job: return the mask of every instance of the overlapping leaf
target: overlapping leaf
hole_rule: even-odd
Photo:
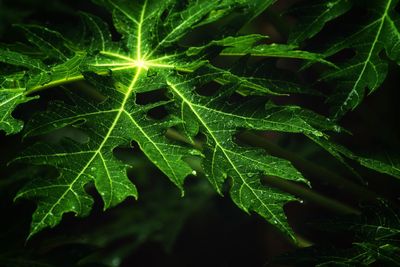
[[[339,33],[340,38],[338,38],[330,44],[324,53],[326,57],[330,57],[348,49],[353,50],[356,54],[339,65],[339,69],[333,69],[325,73],[322,78],[336,84],[335,88],[328,101],[333,106],[333,114],[335,118],[339,118],[349,111],[357,107],[362,101],[365,95],[373,92],[381,86],[386,77],[388,70],[388,61],[385,56],[394,62],[399,63],[400,26],[398,13],[395,9],[398,3],[397,0],[376,0],[366,2],[366,7],[369,13],[369,18],[367,21],[359,22],[359,27],[355,32],[341,39],[343,32]],[[296,44],[304,40],[313,36],[320,31],[325,23],[345,13],[351,8],[351,1],[342,0],[344,1],[318,1],[300,8],[301,13],[307,14],[304,27],[310,27],[304,31],[302,22],[293,32],[291,38],[291,42]]]
[[[80,13],[85,27],[83,32],[70,39],[55,31],[41,26],[31,25],[17,25],[25,34],[28,40],[34,48],[27,47],[13,51],[8,48],[1,50],[0,62],[15,67],[11,75],[0,76],[2,95],[4,113],[9,115],[5,116],[0,127],[8,133],[17,133],[21,128],[22,124],[12,119],[10,115],[16,106],[29,98],[23,96],[48,88],[84,79],[81,71],[88,70],[104,74],[111,70],[115,72],[126,69],[132,69],[139,65],[143,66],[144,58],[153,58],[147,63],[153,66],[162,67],[155,59],[162,59],[170,67],[187,71],[191,71],[205,62],[198,59],[206,54],[199,55],[191,61],[182,59],[187,57],[186,53],[177,47],[177,41],[194,28],[210,23],[238,9],[246,9],[247,14],[258,13],[262,9],[273,3],[273,1],[248,3],[244,1],[225,0],[209,2],[203,1],[180,4],[173,1],[165,1],[158,3],[151,1],[147,3],[142,15],[143,1],[134,4],[127,1],[95,1],[113,12],[115,28],[125,37],[122,43],[113,43],[108,27],[100,18],[84,13]],[[300,58],[308,60],[325,62],[320,55],[297,50],[289,46],[262,45],[254,47],[259,55],[260,49],[266,50],[261,55],[265,56]],[[265,93],[273,93],[272,86],[267,80],[260,86],[249,83],[242,83],[251,88]],[[241,46],[234,50],[240,54],[249,54],[248,47]],[[256,35],[250,35],[238,38],[251,39],[255,42],[264,36]],[[220,46],[231,46],[230,43],[219,42]],[[15,93],[9,93],[10,89],[16,89]],[[225,40],[236,40],[233,36]],[[14,124],[14,128],[10,130],[10,124]],[[142,41],[137,45],[139,36]],[[139,50],[146,51],[139,54]],[[8,86],[3,85],[6,80]]]
[[[306,116],[307,119],[303,118],[300,110],[295,107],[281,107],[250,101],[240,105],[229,105],[229,95],[237,89],[231,85],[221,88],[221,92],[211,98],[201,96],[194,92],[192,85],[211,81],[212,77],[208,74],[201,75],[200,71],[191,77],[181,80],[174,77],[166,77],[169,88],[174,95],[175,103],[184,123],[184,129],[187,135],[191,136],[196,135],[199,131],[207,136],[207,148],[205,152],[204,168],[207,176],[217,191],[221,192],[223,183],[228,176],[232,179],[231,196],[234,202],[245,211],[255,211],[289,235],[294,235],[286,221],[283,211],[283,206],[287,201],[294,200],[292,196],[274,189],[263,186],[260,180],[262,175],[270,175],[300,182],[305,182],[304,178],[287,161],[266,155],[262,151],[237,145],[234,140],[234,136],[239,129],[264,130],[303,133],[318,136],[323,136],[321,132],[313,127],[312,116]]]
[[[350,247],[346,249],[326,246],[312,247],[298,250],[285,256],[280,257],[279,261],[287,262],[289,259],[292,265],[295,262],[302,265],[323,266],[370,266],[374,264],[385,266],[399,266],[400,238],[400,231],[399,227],[400,223],[398,209],[392,204],[382,201],[378,205],[365,207],[363,215],[356,217],[338,218],[334,221],[328,222],[319,222],[323,227],[329,231],[336,232],[351,232],[354,236],[354,241]]]
[[[7,134],[11,134],[19,132],[23,126],[22,122],[12,117],[12,113],[16,106],[22,103],[29,101],[29,98],[25,96],[25,89],[22,80],[25,74],[12,73],[14,74],[5,75],[0,78],[0,113],[1,111],[0,129],[4,130]],[[0,63],[7,63],[15,66],[29,69],[33,71],[38,72],[45,70],[45,65],[39,60],[34,60],[20,53],[0,48]]]
[[[329,65],[334,66],[333,64],[323,59],[322,55],[305,51],[297,50],[297,46],[293,45],[275,44],[258,44],[258,43],[267,39],[266,36],[255,34],[249,35],[235,37],[228,37],[221,40],[215,40],[202,47],[193,47],[188,50],[188,55],[196,54],[212,46],[218,46],[223,47],[222,51],[219,54],[223,56],[241,56],[248,55],[260,57],[272,57],[287,58],[304,59],[313,62],[320,62]]]
[[[33,99],[26,96],[31,92],[33,92],[65,83],[83,79],[80,69],[88,53],[97,49],[98,42],[93,39],[96,38],[95,32],[90,34],[92,39],[87,35],[82,44],[78,43],[74,44],[63,37],[60,33],[41,26],[23,25],[18,25],[18,28],[24,32],[28,40],[34,47],[22,45],[12,47],[4,45],[0,50],[0,62],[5,64],[8,73],[4,75],[0,76],[0,88],[1,110],[4,115],[0,125],[0,129],[5,131],[9,134],[14,134],[19,132],[23,126],[22,122],[13,119],[11,115],[17,105]],[[89,24],[95,18],[84,13],[83,16],[93,31],[98,28],[93,29],[94,25]],[[102,26],[105,31],[108,28],[103,25],[97,23],[96,27]],[[85,45],[85,50],[81,49]]]
[[[184,3],[173,1],[97,1],[112,12],[115,26],[123,37],[120,43],[112,42],[106,25],[96,17],[83,14],[90,36],[83,35],[80,42],[74,44],[55,32],[40,27],[25,27],[29,40],[36,44],[50,62],[66,62],[56,66],[49,75],[54,78],[48,83],[46,73],[39,73],[35,79],[45,81],[37,90],[73,79],[87,78],[106,99],[99,104],[77,94],[72,94],[73,105],[53,103],[48,112],[37,115],[27,127],[26,136],[43,134],[70,125],[79,129],[88,138],[84,143],[67,139],[58,144],[35,144],[16,160],[54,166],[59,172],[59,177],[52,181],[44,180],[34,181],[19,192],[17,198],[33,198],[38,200],[38,207],[33,216],[31,236],[46,227],[57,225],[65,212],[72,212],[79,216],[84,216],[89,212],[93,201],[83,188],[92,181],[103,199],[105,208],[113,206],[130,196],[137,197],[136,189],[126,176],[126,165],[115,158],[112,152],[115,147],[128,146],[133,139],[151,161],[171,179],[181,190],[186,176],[193,170],[183,161],[184,157],[199,154],[185,145],[170,141],[164,136],[165,130],[174,126],[182,130],[191,139],[200,131],[208,136],[208,146],[204,164],[208,177],[218,192],[222,192],[222,185],[228,176],[232,178],[231,195],[236,204],[244,210],[257,212],[293,238],[293,233],[286,221],[282,206],[295,197],[261,185],[260,175],[272,175],[296,181],[306,181],[287,161],[264,155],[261,151],[238,146],[233,140],[235,133],[242,128],[303,133],[319,136],[324,134],[314,127],[315,115],[308,116],[296,107],[258,106],[250,102],[235,109],[224,105],[225,97],[242,87],[255,88],[265,93],[275,93],[265,86],[261,77],[257,81],[208,65],[207,60],[208,54],[203,50],[191,55],[177,44],[191,29],[214,21],[231,10],[249,7],[245,1],[228,0],[216,1],[189,1]],[[159,89],[165,89],[172,93],[173,99],[141,106],[135,103],[136,94]],[[194,93],[193,88],[214,80],[225,85],[221,90],[221,94],[208,99]],[[148,119],[146,114],[151,109],[166,104],[172,114],[160,122]],[[318,61],[318,55],[296,52],[301,58]],[[83,75],[81,71],[93,71],[106,77]],[[237,47],[244,54],[248,53],[247,47]],[[280,49],[273,46],[273,57]],[[172,106],[183,107],[176,110]]]
[[[85,185],[92,181],[103,198],[105,209],[119,203],[129,196],[137,197],[137,193],[133,184],[128,180],[126,171],[127,165],[113,157],[113,148],[120,146],[129,146],[131,140],[135,140],[139,145],[141,149],[155,165],[161,169],[177,186],[182,187],[184,178],[193,171],[182,159],[183,155],[190,155],[190,150],[172,143],[163,135],[167,128],[175,125],[178,121],[173,118],[160,122],[148,120],[145,113],[155,105],[141,107],[134,104],[134,96],[129,93],[124,94],[111,87],[105,87],[102,91],[108,98],[101,104],[92,103],[77,95],[72,96],[75,102],[73,106],[69,106],[59,103],[55,103],[49,112],[40,114],[28,128],[28,135],[42,134],[61,127],[74,124],[87,134],[89,138],[87,143],[81,144],[71,140],[65,140],[58,146],[52,145],[38,144],[29,149],[17,161],[28,161],[35,164],[43,164],[55,166],[61,172],[56,181],[35,181],[20,192],[17,197],[39,198],[38,210],[34,214],[31,233],[33,234],[48,226],[53,226],[58,223],[65,212],[73,212],[81,216],[87,215],[92,204],[92,199],[84,190]],[[139,80],[139,71],[135,76],[135,83],[148,82]],[[94,82],[99,90],[104,86],[99,82]],[[102,83],[111,86],[110,81],[106,78]]]

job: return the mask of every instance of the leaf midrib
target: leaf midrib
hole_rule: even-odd
[[[17,98],[22,95],[24,94],[22,93],[26,90],[22,89],[18,90],[17,89],[13,90],[15,89],[9,91],[22,92],[17,94],[16,95],[11,98],[10,98],[5,101],[0,103],[0,107],[5,105]],[[0,92],[3,91],[2,89]]]
[[[376,44],[378,43],[378,40],[381,35],[381,34],[385,19],[388,15],[388,12],[392,2],[392,0],[388,0],[388,1],[382,16],[377,20],[373,22],[375,23],[378,21],[380,21],[378,29],[375,36],[374,40],[368,53],[368,55],[366,59],[363,64],[363,67],[360,73],[349,94],[343,103],[343,104],[340,109],[343,110],[343,108],[348,105],[347,104],[350,99],[355,93],[358,98],[359,96],[357,90],[358,85],[363,77],[367,67],[374,52]]]
[[[179,181],[178,179],[178,175],[176,175],[176,173],[174,169],[170,164],[166,157],[157,144],[158,143],[153,142],[151,138],[143,129],[136,121],[132,116],[131,114],[130,114],[126,111],[124,111],[125,113],[131,121],[135,126],[135,127],[139,129],[139,130],[143,135],[153,146],[158,152],[161,156],[163,160],[171,171],[175,178],[175,179],[177,186]],[[152,157],[146,153],[144,149],[140,149],[150,158]],[[179,187],[181,187],[180,184]]]
[[[189,100],[182,94],[174,84],[169,81],[166,82],[172,90],[185,102],[196,116],[201,123],[214,140],[216,145],[220,148],[223,153],[228,161],[240,178],[242,182],[240,189],[240,191],[244,184],[253,194],[259,202],[269,213],[272,217],[273,221],[276,221],[284,229],[290,234],[290,231],[281,221],[269,208],[268,206],[264,204],[263,200],[259,198],[259,197],[255,191],[247,182],[242,176],[236,166],[232,161],[224,147],[219,143],[219,141],[207,124],[200,115]],[[240,206],[248,213],[248,209],[242,205]]]
[[[73,186],[79,179],[94,160],[101,151],[111,135],[120,118],[122,114],[125,110],[125,107],[129,99],[140,76],[142,68],[138,67],[136,72],[127,91],[116,116],[106,135],[96,151],[94,153],[87,163],[77,175],[75,179],[71,182],[69,186],[65,191],[51,207],[42,218],[31,231],[28,237],[28,239],[36,233],[38,228],[42,225],[46,218],[51,214],[54,209],[66,195],[70,191],[76,194],[73,189]],[[138,33],[142,32],[138,30],[137,45],[141,42],[141,34]],[[142,26],[143,21],[139,21],[138,26],[139,30]],[[144,5],[142,11],[143,15],[146,5]],[[138,54],[136,59],[140,60],[140,55]],[[80,201],[78,197],[77,199],[80,204]],[[139,50],[136,52],[141,53]],[[143,17],[141,15],[141,20]]]

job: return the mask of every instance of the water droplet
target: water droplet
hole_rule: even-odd
[[[197,175],[197,171],[195,170],[193,170],[191,174],[195,176]]]
[[[298,201],[302,204],[304,203],[304,200],[302,200]]]
[[[95,171],[96,169],[96,167],[91,167],[90,169],[91,171]]]
[[[273,223],[276,224],[279,222],[277,220],[273,220]]]

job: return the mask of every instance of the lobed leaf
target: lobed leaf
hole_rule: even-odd
[[[15,162],[53,166],[59,175],[50,179],[39,178],[26,185],[17,195],[15,199],[28,198],[37,201],[37,208],[33,215],[30,237],[45,228],[57,226],[65,213],[73,213],[77,216],[86,216],[91,210],[94,201],[86,189],[92,183],[100,195],[106,209],[117,205],[129,197],[138,198],[137,189],[127,174],[129,165],[117,159],[112,151],[119,147],[129,147],[134,141],[152,163],[164,173],[182,192],[186,177],[195,173],[186,159],[192,157],[202,160],[204,172],[216,191],[222,194],[224,186],[230,180],[229,192],[236,205],[245,211],[259,214],[291,238],[295,236],[287,221],[283,206],[297,197],[262,184],[262,177],[267,175],[307,184],[307,180],[287,161],[267,154],[262,150],[245,146],[234,138],[241,130],[272,131],[303,134],[314,140],[343,162],[345,157],[358,160],[365,165],[374,165],[377,170],[392,172],[394,168],[383,167],[361,158],[329,141],[327,133],[343,131],[334,122],[309,110],[294,105],[278,105],[266,100],[265,95],[284,95],[290,93],[309,93],[309,89],[290,81],[285,81],[265,72],[258,76],[235,70],[235,66],[230,69],[215,66],[211,63],[215,56],[239,56],[238,65],[251,56],[290,58],[322,63],[332,67],[337,67],[325,59],[330,53],[320,54],[299,50],[296,45],[272,44],[260,44],[266,37],[259,35],[227,36],[200,46],[182,46],[185,37],[196,29],[237,12],[257,14],[275,1],[217,0],[160,1],[154,0],[96,0],[95,2],[112,13],[114,26],[122,37],[114,42],[106,23],[92,15],[81,13],[85,28],[73,40],[45,27],[20,25],[37,53],[0,50],[0,61],[8,64],[11,74],[1,75],[0,106],[5,115],[0,126],[9,133],[17,133],[23,125],[11,117],[11,113],[19,103],[30,100],[27,96],[49,87],[54,87],[73,81],[86,80],[88,86],[96,91],[97,100],[76,91],[69,92],[67,101],[51,102],[48,111],[36,114],[27,125],[24,133],[26,137],[48,134],[65,127],[73,128],[83,138],[63,138],[58,142],[36,143],[17,158]],[[141,104],[138,100],[142,94],[156,91],[167,99]],[[168,139],[165,134],[171,128],[177,129],[187,143]],[[215,81],[218,85],[210,96],[203,96],[198,90]],[[149,114],[156,108],[165,110],[167,114],[163,119],[152,119]],[[207,138],[204,147],[191,148],[198,135],[203,135]],[[390,5],[386,11],[384,21],[394,7]],[[263,72],[264,63],[258,67],[258,73]],[[338,14],[322,19],[326,22]],[[330,71],[336,74],[344,69]]]
[[[378,0],[376,1],[369,1],[368,6],[371,14],[371,18],[367,24],[351,35],[333,44],[324,54],[327,56],[331,56],[345,49],[350,48],[354,50],[356,55],[344,63],[339,65],[339,69],[327,72],[323,77],[325,80],[337,82],[337,87],[334,93],[328,100],[334,107],[334,117],[338,118],[345,114],[347,111],[355,109],[362,101],[365,94],[371,94],[380,87],[385,79],[388,69],[388,60],[383,58],[382,53],[384,51],[388,58],[398,64],[400,59],[398,51],[400,41],[399,16],[395,10],[398,0]]]

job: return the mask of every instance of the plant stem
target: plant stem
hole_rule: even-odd
[[[325,196],[309,189],[302,185],[300,185],[291,181],[275,177],[266,177],[262,180],[267,184],[277,188],[281,190],[297,196],[303,199],[317,204],[323,207],[331,210],[340,214],[358,214],[362,213],[360,211],[350,206]]]
[[[334,173],[324,168],[317,164],[303,158],[291,152],[286,150],[275,144],[269,141],[265,138],[253,133],[245,132],[239,135],[240,140],[248,144],[266,149],[270,154],[286,159],[293,163],[294,166],[304,172],[315,175],[317,177],[324,180],[328,183],[333,185],[340,189],[348,192],[355,196],[361,200],[372,201],[376,201],[377,195],[364,187],[360,186],[353,182],[343,178],[341,176]]]

